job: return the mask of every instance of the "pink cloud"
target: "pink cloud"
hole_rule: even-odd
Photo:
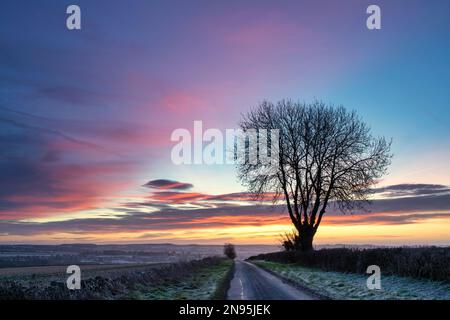
[[[184,114],[189,113],[200,110],[205,108],[205,102],[196,95],[181,91],[174,91],[169,94],[162,97],[160,104],[163,112],[166,111],[170,113],[180,114]]]

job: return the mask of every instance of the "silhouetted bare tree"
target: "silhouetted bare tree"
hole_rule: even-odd
[[[257,148],[258,162],[242,161],[238,165],[238,173],[241,181],[255,196],[272,195],[274,202],[283,199],[286,203],[289,216],[298,233],[296,242],[302,251],[313,250],[313,239],[329,204],[333,201],[341,211],[345,212],[357,208],[361,208],[368,200],[370,189],[386,171],[392,156],[390,152],[391,142],[382,137],[376,138],[371,135],[370,129],[354,111],[348,111],[343,107],[336,107],[317,101],[310,104],[298,103],[288,100],[283,100],[275,104],[266,101],[242,116],[240,127],[245,132],[256,129],[258,140],[267,139],[269,153],[278,152],[278,158],[274,166],[260,161],[260,147],[245,143],[247,153],[253,148]],[[272,138],[260,135],[261,129],[279,129],[278,144],[272,142]]]

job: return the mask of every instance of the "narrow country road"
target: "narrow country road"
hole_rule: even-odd
[[[268,272],[250,263],[236,259],[235,264],[235,273],[230,285],[227,298],[230,300],[313,300],[317,298],[310,294],[302,291],[282,281],[282,280]]]

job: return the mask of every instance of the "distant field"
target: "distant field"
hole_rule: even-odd
[[[4,268],[0,268],[0,277],[5,276],[21,276],[44,275],[51,275],[66,274],[67,266],[40,266],[38,267],[24,267]],[[146,268],[150,266],[155,266],[159,264],[130,264],[126,265],[122,264],[111,264],[109,265],[80,265],[81,271],[90,274],[94,271],[109,271],[129,269],[133,269]]]
[[[172,263],[183,262],[202,259],[207,257],[223,255],[223,245],[184,245],[162,244],[137,244],[115,245],[75,244],[67,244],[65,245],[0,245],[0,270],[5,268],[50,266],[52,271],[53,266],[86,265],[129,265],[163,263]],[[239,258],[244,259],[256,254],[276,251],[281,248],[278,246],[256,245],[237,245],[236,251]]]

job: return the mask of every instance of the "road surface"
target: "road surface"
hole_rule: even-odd
[[[227,298],[230,300],[312,300],[318,299],[309,293],[300,290],[284,282],[279,278],[264,270],[250,263],[236,259],[235,264],[235,273],[230,285]]]

